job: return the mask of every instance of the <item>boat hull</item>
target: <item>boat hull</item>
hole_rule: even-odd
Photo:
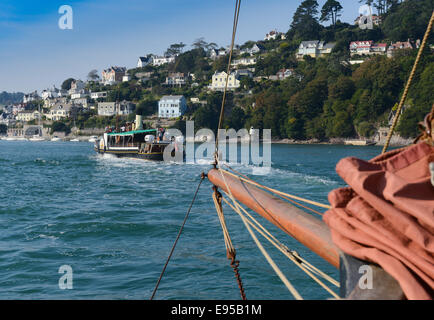
[[[110,150],[103,150],[95,148],[95,151],[100,154],[111,154],[116,156],[120,158],[132,158],[145,160],[158,161],[162,161],[164,160],[163,156],[163,152],[159,153],[141,153],[137,151],[132,151]]]

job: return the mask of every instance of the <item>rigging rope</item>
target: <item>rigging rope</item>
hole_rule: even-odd
[[[434,22],[434,11],[433,11],[426,31],[421,45],[420,47],[415,61],[411,72],[400,101],[397,110],[391,127],[388,133],[387,139],[382,151],[383,155],[386,152],[391,140],[394,131],[397,124],[405,101],[410,87],[415,75],[416,70],[427,42],[430,33]]]
[[[246,228],[259,249],[273,269],[297,301],[298,300],[304,300],[298,292],[286,277],[273,260],[257,238],[253,231],[251,229],[249,225],[244,216],[240,215],[241,218]],[[235,211],[238,212],[239,214],[239,211]]]
[[[264,189],[281,196],[281,197],[293,199],[314,205],[318,207],[321,207],[327,209],[331,209],[331,205],[326,205],[315,201],[306,199],[293,195],[286,193],[280,191],[263,185],[258,183],[251,179],[241,173],[240,173],[226,165],[225,166],[227,167],[231,170],[240,175],[241,177],[238,176],[230,172],[223,169],[218,169],[226,173],[243,181],[253,185],[260,188]],[[311,208],[305,207],[308,209],[320,215],[322,215],[323,214]]]
[[[339,287],[339,283],[335,280],[300,257],[296,252],[291,250],[274,237],[268,230],[264,227],[241,206],[240,205],[241,210],[245,213],[244,218],[250,226],[251,226],[295,264],[303,271],[307,274],[335,298],[339,300],[339,296],[325,284],[312,273],[314,273],[338,287]],[[223,197],[223,201],[227,204],[236,212],[243,218],[243,215],[238,213],[232,205]],[[251,221],[245,218],[247,217],[251,219]]]
[[[288,280],[265,250],[253,232],[250,228],[247,222],[242,218],[242,220],[250,234],[252,238],[255,242],[257,246],[268,262],[272,267],[275,272],[291,293],[297,300],[301,300],[302,298],[297,291]],[[233,196],[231,191],[223,174],[221,169],[218,169],[222,176],[225,184],[228,191],[229,196],[235,207],[234,209],[241,217],[242,215],[240,211],[241,206],[237,202]]]
[[[227,73],[224,91],[223,90],[223,95],[222,102],[217,130],[217,136],[215,150],[215,166],[218,162],[218,141],[219,143],[218,134],[220,127],[221,129],[224,114],[224,110],[229,79],[232,58],[235,39],[238,23],[240,8],[241,4],[241,0],[236,0],[234,16],[232,35],[228,64],[227,69]]]
[[[238,286],[240,291],[241,297],[243,300],[247,300],[246,297],[241,278],[239,272],[239,262],[236,258],[236,252],[234,247],[233,247],[231,239],[226,225],[222,207],[222,196],[220,192],[218,192],[217,188],[213,187],[214,191],[213,198],[218,215],[220,223],[222,227],[225,243],[227,255],[227,258],[231,260],[230,264],[234,271]]]
[[[332,284],[338,287],[340,286],[338,282],[312,265],[307,261],[300,256],[296,251],[290,250],[287,246],[282,243],[275,237],[261,224],[243,207],[240,205],[241,209],[247,217],[251,219],[262,231],[257,232],[263,232],[268,236],[263,236],[269,238],[273,241],[281,248],[288,253],[289,253],[299,262],[303,263],[311,269],[316,271],[315,273],[319,274]],[[234,209],[230,203],[225,199],[222,200]]]
[[[175,241],[172,247],[168,257],[160,275],[152,294],[150,300],[153,300],[157,291],[166,269],[174,251],[178,241],[181,235],[186,222],[193,205],[201,185],[206,176],[203,172],[201,175],[201,179],[199,183],[191,203],[188,209],[183,222],[181,226]]]

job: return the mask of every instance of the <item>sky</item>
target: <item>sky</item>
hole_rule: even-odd
[[[36,90],[40,91],[54,85],[60,88],[62,81],[70,77],[85,80],[89,71],[97,69],[100,75],[102,70],[111,66],[124,66],[128,68],[135,68],[139,56],[150,53],[162,55],[171,44],[182,42],[188,45],[186,49],[198,38],[204,37],[207,42],[214,42],[221,46],[226,46],[230,43],[235,0],[227,0],[71,0],[67,1],[51,0],[38,1],[24,0],[0,0],[0,91],[27,93]],[[293,15],[301,0],[243,0],[241,4],[239,23],[237,32],[236,43],[241,44],[249,40],[262,40],[267,32],[275,29],[285,33],[289,28]],[[352,23],[357,16],[360,5],[359,0],[339,0],[344,9],[340,20]],[[59,28],[59,19],[63,16],[58,12],[61,5],[70,5],[73,11],[73,30],[63,30]],[[318,0],[320,8],[326,0]]]

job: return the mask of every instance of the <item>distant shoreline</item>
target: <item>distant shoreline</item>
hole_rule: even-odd
[[[272,139],[271,144],[278,144],[301,145],[336,145],[353,146],[357,145],[350,145],[344,143],[348,139],[338,138],[332,139],[328,141],[321,141],[313,139],[309,140],[295,140],[285,138],[287,139]],[[397,137],[390,142],[390,146],[395,147],[403,147],[412,144],[414,139],[405,139]],[[382,141],[370,146],[384,146],[384,141]],[[362,147],[366,147],[363,144]]]

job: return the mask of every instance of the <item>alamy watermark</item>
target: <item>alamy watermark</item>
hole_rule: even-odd
[[[61,267],[60,265],[58,272],[59,274],[63,274],[59,279],[58,283],[59,287],[59,289],[64,290],[68,289],[69,290],[73,289],[73,271],[71,266],[69,265],[62,265]]]
[[[59,7],[58,12],[58,13],[62,15],[59,19],[58,21],[58,25],[61,30],[72,30],[73,28],[73,10],[71,6],[67,5],[63,5]]]
[[[359,280],[358,284],[360,289],[364,290],[369,289],[373,289],[373,271],[371,266],[367,265],[361,265],[359,269],[359,274],[363,274],[362,275]]]
[[[194,121],[186,121],[186,137],[177,129],[167,129],[165,133],[166,139],[170,139],[174,142],[164,149],[163,158],[165,162],[179,162],[196,163],[200,159],[214,159],[216,152],[216,146],[218,141],[218,161],[246,165],[250,165],[264,168],[264,172],[271,168],[271,129],[262,129],[262,138],[259,130],[252,129],[249,131],[245,129],[241,129],[237,131],[234,129],[219,129],[216,137],[213,130],[205,128],[200,129],[195,134],[194,127]]]
[[[367,29],[372,30],[373,28],[373,24],[372,7],[368,5],[361,5],[359,9],[359,13],[360,15],[358,24],[361,30],[362,29]]]

